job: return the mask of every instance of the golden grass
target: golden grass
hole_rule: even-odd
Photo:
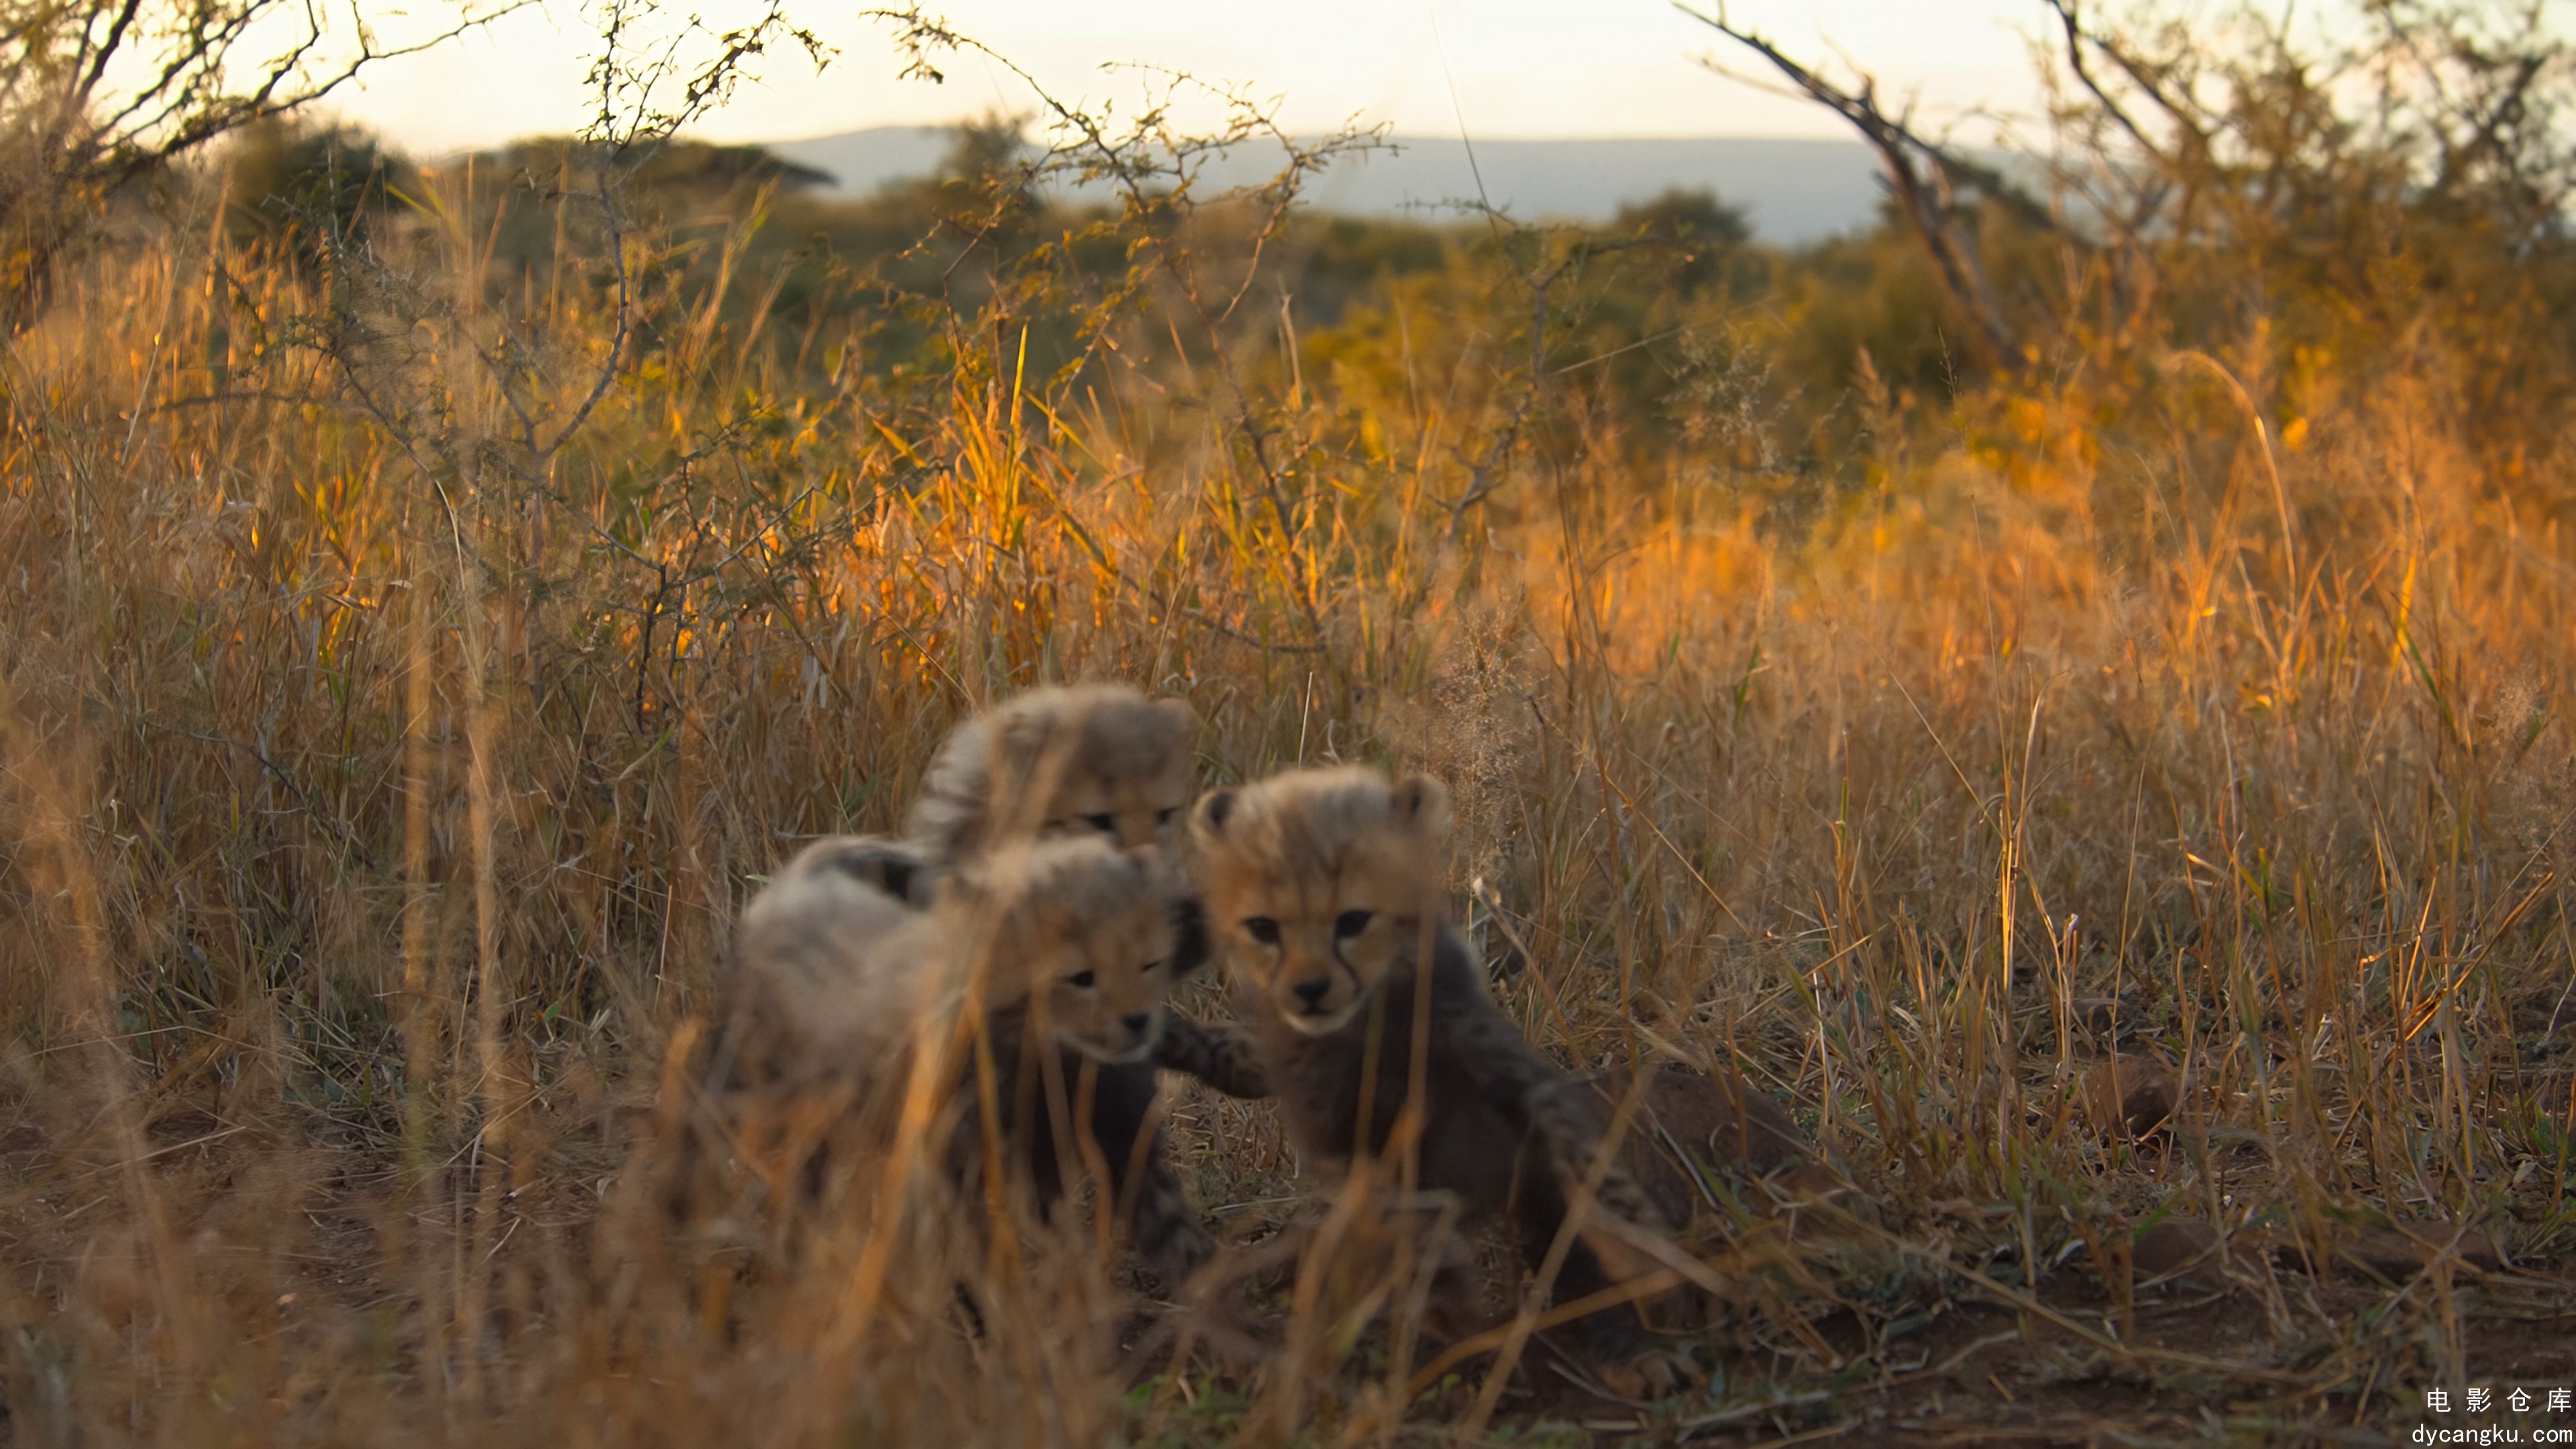
[[[2309,1283],[2251,1244],[2320,1243],[2351,1221],[2476,1225],[2525,1265],[2568,1255],[2571,768],[2571,540],[2452,425],[2437,353],[2311,404],[2290,439],[2263,437],[2207,378],[1993,383],[1885,429],[1866,487],[1789,528],[1683,456],[1643,481],[1577,446],[1515,476],[1509,513],[1449,544],[1447,441],[1478,425],[1426,388],[1367,392],[1382,449],[1303,453],[1279,474],[1149,376],[1118,373],[1078,396],[1023,398],[1007,334],[967,357],[945,415],[880,411],[704,312],[660,311],[654,341],[582,412],[612,327],[597,293],[559,278],[496,303],[461,222],[419,242],[410,289],[355,270],[320,289],[185,238],[89,264],[9,354],[0,518],[1,1395],[11,1436],[34,1442],[1385,1442],[1465,1411],[1482,1376],[1404,1408],[1405,1363],[1353,1328],[1371,1276],[1366,1215],[1333,1219],[1362,1268],[1297,1279],[1287,1349],[1255,1368],[1189,1354],[1068,1226],[993,1274],[939,1216],[897,1196],[824,1224],[805,1273],[759,1286],[712,1327],[689,1260],[631,1190],[673,1034],[705,1009],[741,899],[802,835],[892,827],[938,737],[976,704],[1040,680],[1113,675],[1191,700],[1211,780],[1328,758],[1397,760],[1452,781],[1480,931],[1525,940],[1532,966],[1500,988],[1538,1041],[1584,1064],[1661,1044],[1733,1061],[1792,1102],[1877,1208],[1820,1238],[1755,1219],[1714,1259],[1748,1286],[1708,1344],[1719,1382],[1660,1420],[1758,1434],[1839,1422],[2012,1423],[2025,1395],[2109,1396],[2147,1437],[2201,1432],[2201,1402],[2244,1435],[2412,1419],[2422,1384],[2483,1379],[2503,1311],[2567,1331],[2567,1298],[2440,1260],[2402,1284]],[[2106,1142],[2082,1115],[2083,999],[2120,996],[2182,1070],[2182,1127],[2166,1147]],[[2248,1230],[2225,1326],[2178,1345],[2129,1280],[2129,1235],[2176,1210]],[[1285,1217],[1291,1166],[1266,1111],[1186,1095],[1175,1109],[1194,1187],[1232,1232]],[[966,1271],[1009,1306],[980,1343],[955,1331],[948,1285]],[[1319,366],[1263,402],[1294,428],[1342,401]],[[2115,419],[2153,395],[2171,405],[2169,448]],[[1999,1325],[2012,1336],[1970,1372],[1953,1350]]]

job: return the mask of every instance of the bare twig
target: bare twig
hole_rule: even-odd
[[[1890,187],[1932,261],[1946,299],[1968,320],[1992,360],[2009,363],[2020,358],[2021,346],[1973,242],[1962,235],[1950,203],[1959,183],[1971,184],[2024,221],[2054,228],[2045,208],[2025,196],[1991,168],[1967,160],[1916,133],[1902,119],[1887,115],[1876,99],[1875,81],[1864,74],[1858,91],[1844,90],[1758,34],[1730,23],[1722,9],[1706,14],[1676,1],[1676,8],[1762,57],[1804,93],[1846,120],[1878,154]]]

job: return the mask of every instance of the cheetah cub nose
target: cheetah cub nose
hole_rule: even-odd
[[[1295,982],[1291,989],[1304,1003],[1308,1011],[1319,1008],[1325,995],[1329,992],[1331,985],[1330,977],[1319,976]]]
[[[1122,1017],[1122,1023],[1132,1033],[1143,1033],[1153,1022],[1153,1014],[1149,1011],[1137,1011],[1128,1013]]]

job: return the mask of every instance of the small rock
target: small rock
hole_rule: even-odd
[[[2222,1240],[2212,1225],[2195,1217],[2169,1216],[2153,1224],[2137,1236],[2132,1245],[2132,1264],[2135,1278],[2141,1283],[2177,1277],[2201,1287],[2216,1280],[2216,1254]]]
[[[2330,1262],[2345,1271],[2385,1281],[2405,1281],[2418,1276],[2446,1251],[2454,1264],[2480,1272],[2500,1272],[2504,1265],[2493,1239],[2479,1230],[2462,1231],[2448,1224],[2424,1223],[2401,1228],[2369,1226],[2331,1228],[2327,1252]],[[2319,1270],[2305,1244],[2292,1237],[2279,1243],[2274,1256],[2283,1267],[2311,1273]]]
[[[1622,1147],[1622,1163],[1672,1225],[1686,1224],[1706,1205],[1700,1176],[1770,1172],[1811,1158],[1814,1148],[1781,1104],[1731,1071],[1716,1077],[1677,1065],[1652,1066]],[[1625,1069],[1592,1073],[1580,1079],[1607,1122],[1626,1100],[1634,1079]]]
[[[2447,1247],[2456,1261],[2483,1272],[2501,1271],[2502,1262],[2490,1237],[2474,1230],[2462,1232],[2444,1224],[2421,1224],[2406,1230],[2391,1228],[2355,1229],[2335,1243],[2336,1256],[2346,1263],[2383,1278],[2406,1279],[2426,1270]]]
[[[2158,1058],[2142,1055],[2123,1055],[2101,1060],[2093,1067],[2083,1091],[2086,1116],[2096,1130],[2107,1136],[2125,1135],[2141,1139],[2162,1130],[2172,1118],[2180,1092],[2172,1069]]]

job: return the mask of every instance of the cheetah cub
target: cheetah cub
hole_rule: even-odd
[[[997,1161],[1045,1216],[1089,1163],[1102,1169],[1115,1212],[1155,1275],[1174,1285],[1208,1258],[1213,1244],[1161,1157],[1152,1063],[1168,1018],[1163,999],[1174,980],[1173,882],[1162,863],[1089,838],[1003,845],[942,876],[926,909],[897,896],[881,841],[845,837],[808,846],[746,908],[738,953],[735,1028],[726,1044],[728,1084],[775,1100],[779,1089],[837,1084],[846,1105],[898,1091],[918,1052],[955,1052],[961,1011],[977,1009],[994,1074],[994,1121],[983,1119],[974,1043],[950,1059],[943,1128],[947,1166],[968,1186],[982,1167],[988,1137],[1003,1146]]]
[[[807,1219],[826,1195],[834,1159],[850,1143],[853,1111],[873,1077],[903,1052],[910,1022],[927,1009],[925,970],[938,939],[931,918],[906,898],[920,865],[917,851],[902,842],[867,836],[816,841],[778,871],[746,907],[715,1007],[711,1034],[688,1027],[675,1036],[655,1119],[664,1153],[653,1158],[651,1181],[663,1217],[678,1239],[700,1252],[701,1302],[713,1322],[723,1322],[736,1271],[748,1257],[793,1258]]]
[[[1019,839],[1096,836],[1130,852],[1146,851],[1175,862],[1187,843],[1182,819],[1193,792],[1192,748],[1197,722],[1185,702],[1151,698],[1124,684],[1088,684],[1037,689],[1015,697],[956,728],[926,772],[923,794],[907,818],[906,836],[920,863],[913,884],[916,900],[925,897],[938,872],[962,864],[997,844]],[[1186,1073],[1233,1097],[1260,1098],[1269,1094],[1248,1042],[1233,1028],[1174,1015],[1156,1051],[1157,1066]],[[1185,892],[1174,897],[1175,975],[1188,976],[1208,958],[1204,916],[1195,897]]]
[[[935,909],[953,953],[984,962],[993,980],[1013,986],[986,1009],[985,1030],[996,1073],[990,1128],[969,1101],[955,1139],[961,1152],[979,1154],[988,1135],[1004,1143],[1043,1215],[1088,1165],[1102,1173],[1116,1213],[1149,1269],[1173,1289],[1211,1255],[1214,1244],[1166,1163],[1156,1107],[1156,1068],[1175,1018],[1163,1000],[1180,975],[1173,907],[1180,883],[1158,857],[1119,852],[1100,840],[1079,838],[999,847],[961,868],[942,886]]]
[[[820,839],[799,852],[748,902],[740,923],[724,1012],[723,1077],[785,1080],[840,1073],[898,1050],[909,1021],[928,1003],[910,999],[922,985],[937,929],[929,915],[914,908],[911,893],[924,868],[917,852],[904,843],[866,835]]]
[[[1307,1159],[1337,1166],[1384,1152],[1418,1071],[1426,1092],[1418,1161],[1422,1187],[1455,1195],[1470,1222],[1507,1204],[1524,1257],[1535,1269],[1547,1255],[1606,1134],[1580,1087],[1536,1052],[1486,994],[1472,949],[1438,912],[1449,811],[1445,788],[1418,774],[1395,784],[1364,768],[1297,771],[1203,797],[1190,820],[1215,948],[1229,966],[1291,1138]],[[1661,1388],[1672,1380],[1672,1362],[1647,1347],[1633,1309],[1613,1306],[1578,1320],[1586,1346],[1605,1372],[1630,1387]],[[1558,1301],[1573,1301],[1612,1286],[1616,1276],[1600,1245],[1578,1235],[1553,1285]],[[1655,1230],[1660,1216],[1614,1162],[1596,1192],[1597,1209]],[[1426,1043],[1426,1061],[1413,1062],[1414,1042]],[[1427,1003],[1428,1023],[1416,1021],[1417,1003]]]
[[[996,841],[1019,837],[1098,833],[1123,849],[1177,848],[1193,787],[1191,751],[1197,723],[1186,703],[1170,699],[1154,700],[1123,684],[1089,684],[1031,690],[963,723],[944,743],[925,775],[924,793],[908,817],[906,835],[934,861],[961,861]]]

